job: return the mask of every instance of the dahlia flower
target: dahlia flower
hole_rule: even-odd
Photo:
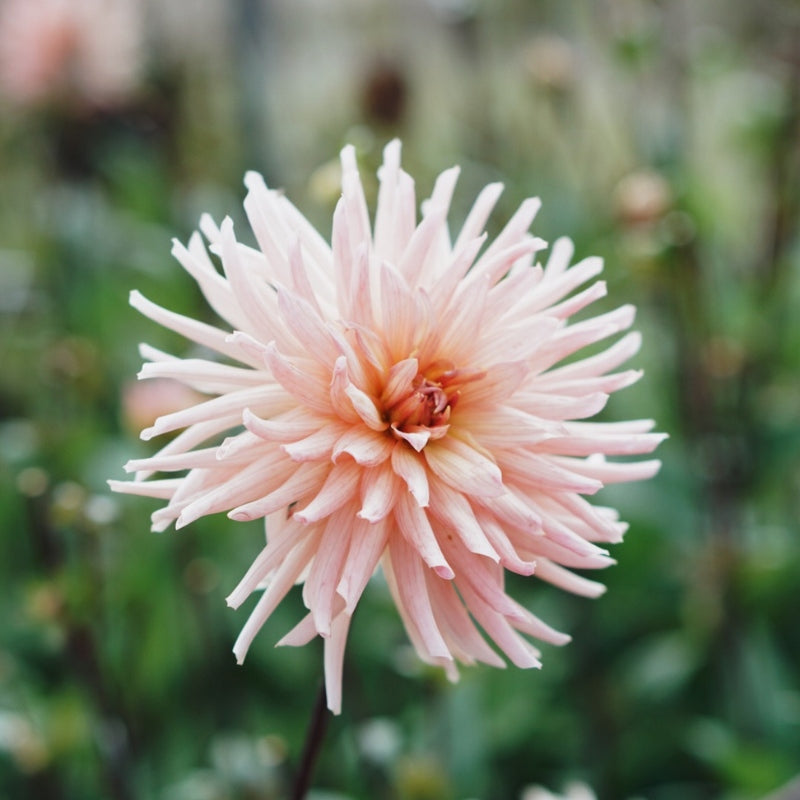
[[[489,245],[483,227],[503,187],[492,183],[480,193],[454,242],[446,219],[459,168],[441,173],[417,223],[413,180],[401,168],[398,140],[385,148],[374,224],[370,220],[352,146],[342,150],[342,192],[334,216],[330,246],[280,191],[268,189],[259,174],[247,174],[245,208],[258,248],[238,242],[230,218],[217,225],[206,215],[199,222],[209,250],[198,233],[172,250],[223,322],[220,328],[168,311],[134,291],[130,302],[139,311],[211,352],[182,359],[142,344],[142,378],[173,378],[209,396],[206,401],[160,417],[140,435],[146,440],[183,429],[155,455],[127,463],[134,482],[111,481],[112,489],[167,500],[152,516],[153,529],[180,528],[203,516],[225,511],[232,520],[265,519],[267,542],[226,602],[236,609],[255,590],[263,590],[233,648],[240,664],[259,629],[295,583],[301,583],[307,614],[278,644],[299,645],[322,636],[328,705],[340,711],[342,662],[351,616],[370,578],[380,566],[411,642],[422,660],[441,667],[455,681],[458,662],[504,666],[503,654],[519,668],[540,667],[539,653],[528,637],[559,645],[569,640],[510,597],[504,590],[505,571],[535,577],[581,596],[597,597],[605,587],[570,570],[602,568],[612,563],[604,544],[620,541],[625,528],[613,509],[592,505],[584,498],[610,483],[648,478],[659,469],[657,460],[622,463],[604,457],[648,453],[662,440],[650,421],[585,422],[605,406],[609,394],[638,380],[639,370],[614,371],[638,350],[641,336],[633,331],[584,359],[571,356],[630,327],[635,313],[630,305],[573,323],[571,318],[607,292],[601,280],[574,292],[602,272],[601,259],[589,258],[570,266],[573,247],[568,239],[557,240],[544,268],[533,261],[546,242],[527,233],[540,202],[528,198]],[[186,472],[178,477],[150,480],[154,472]]]

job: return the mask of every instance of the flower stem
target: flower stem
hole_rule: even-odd
[[[322,743],[330,715],[327,710],[327,700],[324,681],[323,681],[318,692],[309,726],[303,751],[292,794],[290,800],[304,800],[310,785],[313,769],[320,752]]]

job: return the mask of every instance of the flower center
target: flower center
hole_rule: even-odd
[[[427,431],[434,440],[445,435],[449,427],[451,412],[458,402],[463,384],[479,379],[486,374],[482,370],[458,369],[450,362],[437,360],[415,376],[405,392],[385,409],[386,417],[393,430],[400,434]]]
[[[451,408],[457,402],[458,392],[454,393],[451,398],[440,383],[419,375],[413,380],[411,392],[388,410],[389,421],[399,429],[403,429],[408,426],[417,426],[433,427],[448,423]]]

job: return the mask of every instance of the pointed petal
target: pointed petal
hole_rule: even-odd
[[[497,465],[484,455],[468,445],[451,436],[434,442],[430,442],[423,452],[428,465],[433,472],[446,483],[453,487],[471,495],[486,496],[498,496],[505,492],[501,472]]]

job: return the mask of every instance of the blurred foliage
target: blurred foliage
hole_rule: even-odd
[[[332,721],[316,779],[315,800],[516,800],[527,785],[585,781],[601,800],[744,800],[775,795],[800,769],[799,595],[800,397],[800,7],[796,2],[604,0],[584,4],[516,0],[342,1],[239,0],[229,3],[149,0],[139,86],[109,105],[64,90],[26,105],[6,97],[0,106],[0,639],[0,797],[66,800],[270,800],[285,797],[320,677],[320,648],[272,648],[299,615],[300,597],[278,610],[240,668],[228,651],[245,616],[226,609],[223,599],[260,547],[262,528],[214,518],[162,536],[148,533],[151,503],[109,496],[104,483],[130,456],[150,450],[134,438],[152,399],[133,393],[138,341],[181,353],[185,344],[136,315],[126,303],[133,287],[176,311],[208,316],[193,283],[168,256],[171,236],[186,239],[202,210],[239,219],[243,170],[259,169],[327,233],[338,188],[334,154],[348,140],[357,145],[366,181],[389,137],[403,138],[405,163],[424,198],[439,170],[458,162],[463,170],[452,221],[456,227],[481,185],[499,178],[507,187],[492,224],[499,226],[531,192],[545,200],[534,230],[549,240],[570,234],[579,255],[602,254],[612,298],[638,304],[646,380],[613,399],[607,414],[620,418],[652,416],[672,437],[659,451],[665,466],[657,480],[604,492],[632,525],[602,599],[594,603],[514,578],[514,595],[575,636],[564,650],[546,649],[542,673],[470,669],[455,688],[414,659],[384,586],[376,580],[358,610],[348,650],[344,714]]]

